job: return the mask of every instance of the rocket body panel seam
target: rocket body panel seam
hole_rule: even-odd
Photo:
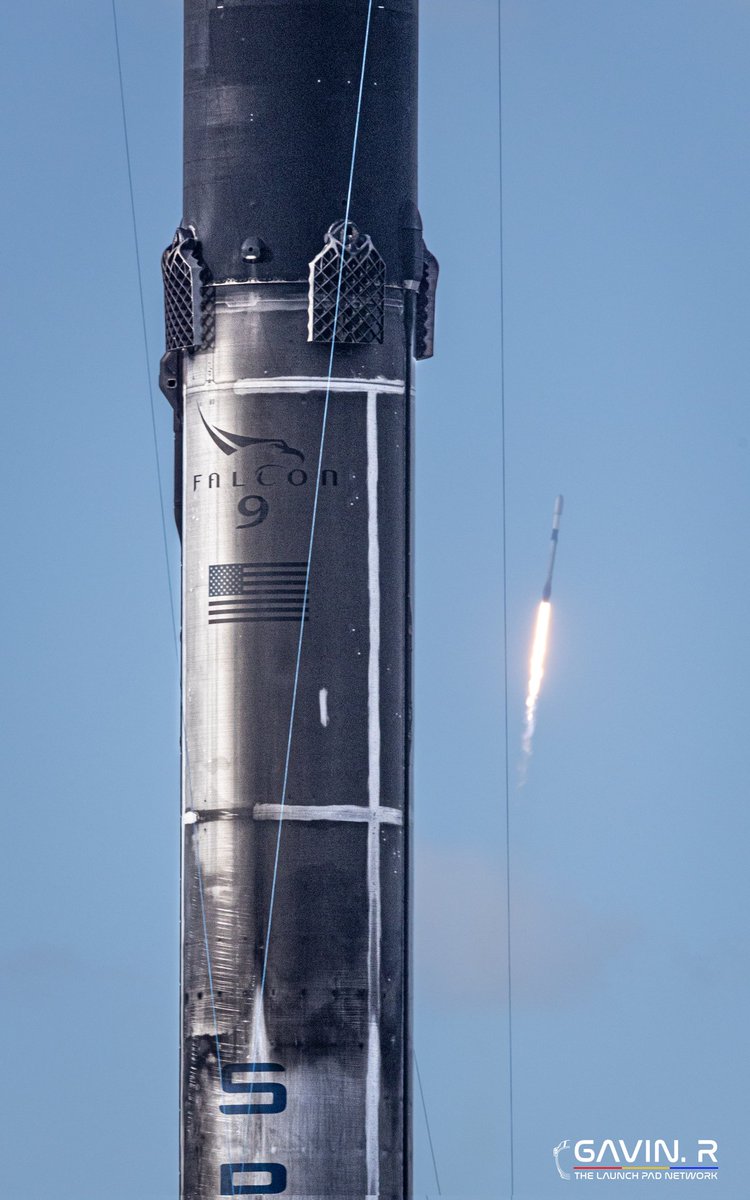
[[[367,822],[376,825],[385,824],[403,826],[403,813],[398,809],[380,806],[362,805],[305,805],[285,804],[283,810],[284,821]],[[253,809],[252,816],[254,820],[269,820],[278,819],[281,811],[281,805],[273,804],[256,804]]]
[[[380,764],[381,742],[380,715],[380,559],[378,509],[378,459],[377,390],[371,390],[367,397],[367,478],[368,534],[369,644],[368,675],[368,797],[370,810],[374,815],[380,810]],[[380,823],[371,819],[368,830],[367,870],[369,901],[368,940],[368,986],[369,998],[368,1055],[366,1089],[366,1161],[368,1194],[378,1195],[380,1190],[379,1167],[380,1034],[381,936]]]
[[[302,393],[327,390],[329,381],[324,377],[314,376],[280,377],[246,378],[225,382],[189,383],[186,388],[187,397],[207,393],[226,392],[237,395],[252,394],[260,392],[271,392]],[[363,393],[370,392],[404,394],[405,384],[404,380],[382,379],[359,379],[350,377],[332,379],[330,385],[330,394],[343,393]]]

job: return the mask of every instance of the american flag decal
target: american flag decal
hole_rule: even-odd
[[[274,563],[241,563],[209,565],[209,580],[208,624],[256,622],[260,621],[294,621],[307,620],[309,615],[309,593],[305,597],[305,585],[307,566],[306,562],[278,562]]]

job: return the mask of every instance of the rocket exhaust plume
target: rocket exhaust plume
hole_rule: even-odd
[[[533,736],[535,728],[537,706],[544,674],[551,617],[551,601],[542,599],[538,607],[530,661],[529,678],[525,706],[525,723],[522,744],[524,755],[524,766],[531,754]]]
[[[522,745],[523,756],[520,774],[520,786],[525,783],[526,771],[532,751],[533,736],[535,732],[537,708],[544,674],[552,611],[551,598],[552,579],[555,561],[560,521],[563,509],[563,498],[560,494],[556,499],[553,514],[548,571],[542,594],[542,599],[538,607],[529,667],[529,678],[525,703],[525,718]]]

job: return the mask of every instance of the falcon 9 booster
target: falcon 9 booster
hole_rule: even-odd
[[[163,261],[167,342],[160,382],[175,411],[175,514],[182,537],[182,956],[181,1197],[192,1200],[251,1194],[398,1200],[410,1195],[410,892],[411,516],[413,360],[431,356],[437,263],[424,246],[417,204],[417,0],[185,0],[184,212]]]
[[[542,601],[549,601],[551,597],[552,581],[559,535],[560,522],[563,510],[563,495],[558,495],[555,501],[553,513],[553,519],[550,542],[550,551],[547,576],[542,593]]]

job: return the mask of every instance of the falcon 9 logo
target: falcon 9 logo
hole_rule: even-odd
[[[305,456],[301,451],[289,446],[283,439],[269,438],[259,438],[232,433],[219,428],[209,423],[200,408],[198,408],[199,415],[208,433],[217,446],[227,455],[231,455],[248,446],[266,445],[276,449],[282,454],[294,456],[304,463]]]
[[[272,487],[271,497],[279,497],[278,485],[296,490],[312,483],[317,495],[318,487],[327,491],[338,487],[338,471],[318,464],[318,470],[310,472],[300,465],[305,462],[305,454],[279,437],[256,437],[230,432],[209,422],[198,405],[197,410],[204,428],[214,443],[225,455],[230,456],[245,448],[263,447],[263,458],[271,457],[272,461],[245,464],[245,468],[226,472],[213,470],[209,473],[197,472],[192,475],[192,493],[213,493],[217,498],[225,495],[228,489],[246,489],[258,487],[263,490],[249,492],[237,501],[236,508],[243,521],[236,525],[236,529],[251,529],[263,523],[271,511],[271,503],[262,492]],[[296,464],[288,463],[289,455],[297,460]],[[270,455],[269,450],[276,451],[281,458]]]

